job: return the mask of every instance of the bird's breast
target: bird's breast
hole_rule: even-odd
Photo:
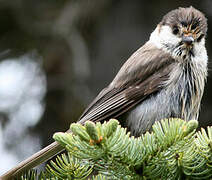
[[[128,129],[133,135],[137,136],[151,129],[152,125],[157,121],[166,118],[181,118],[185,120],[197,119],[199,114],[200,104],[204,89],[205,80],[207,73],[207,67],[201,67],[189,60],[189,63],[183,64],[178,63],[175,67],[170,73],[170,77],[168,81],[163,83],[163,88],[155,94],[151,95],[139,104],[136,107],[125,114],[126,125]]]

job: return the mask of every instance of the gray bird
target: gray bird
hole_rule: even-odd
[[[138,136],[151,128],[155,121],[170,117],[181,118],[187,121],[194,119],[198,120],[200,106],[207,75],[207,64],[208,58],[205,46],[205,38],[207,30],[207,20],[201,12],[192,7],[187,8],[180,8],[173,10],[166,14],[151,35],[148,41],[140,48],[126,61],[110,84],[105,88],[99,94],[83,113],[79,120],[82,124],[89,120],[94,122],[107,120],[111,118],[117,118],[120,122],[122,126],[127,127],[133,136]],[[1,176],[2,180],[11,178],[21,173],[25,170],[33,167],[45,161],[64,149],[56,142],[53,143],[21,163],[16,167]]]

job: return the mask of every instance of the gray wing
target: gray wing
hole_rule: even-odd
[[[81,116],[79,120],[82,124],[83,123],[88,120],[95,122],[117,117],[135,106],[139,103],[143,101],[151,95],[156,93],[163,88],[163,84],[169,77],[169,72],[173,69],[175,64],[175,60],[168,55],[168,54],[152,45],[151,43],[147,43],[134,53],[125,63],[109,86],[102,90],[99,94],[94,100],[88,107]]]

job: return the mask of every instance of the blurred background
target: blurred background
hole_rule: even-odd
[[[127,0],[16,0],[10,1],[4,0],[0,0],[0,152],[1,156],[0,173],[1,174],[19,162],[53,141],[52,138],[53,133],[67,130],[71,122],[76,121],[84,109],[98,93],[103,88],[109,84],[121,66],[131,54],[148,40],[149,36],[161,19],[165,13],[180,6],[183,7],[192,5],[205,13],[208,19],[209,29],[206,43],[210,60],[212,49],[212,10],[212,0],[206,0],[197,1],[193,0],[176,1],[164,0],[153,1],[135,0],[131,1]],[[200,117],[200,125],[204,127],[212,124],[212,93],[211,62],[209,62],[209,76],[202,103],[202,107]]]

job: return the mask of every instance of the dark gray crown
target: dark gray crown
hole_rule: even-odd
[[[183,26],[190,27],[192,31],[192,29],[198,29],[204,34],[206,34],[207,30],[207,20],[203,13],[196,9],[191,6],[187,8],[179,8],[171,11],[163,17],[162,21],[159,23],[162,25],[170,25],[171,27],[176,26]]]

